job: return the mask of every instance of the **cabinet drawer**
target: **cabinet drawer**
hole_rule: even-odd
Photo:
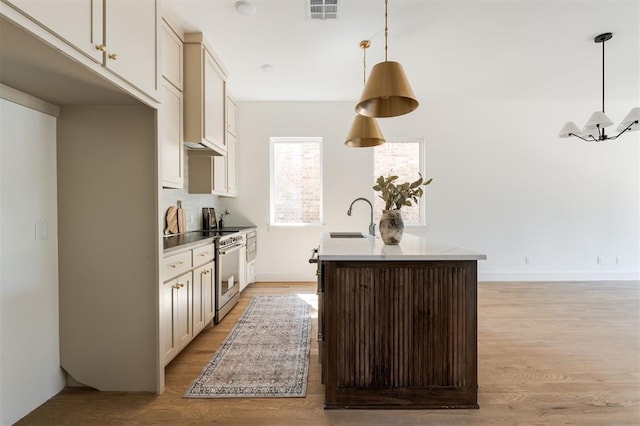
[[[204,246],[193,249],[193,266],[196,267],[203,264],[210,262],[214,259],[214,244],[210,244],[205,246]]]
[[[182,274],[188,271],[192,268],[191,255],[191,250],[181,253],[166,257],[163,260],[163,282],[171,278]]]

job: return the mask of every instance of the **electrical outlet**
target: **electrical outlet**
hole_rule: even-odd
[[[530,264],[531,262],[531,258],[529,256],[525,256],[525,259],[524,257],[525,264]]]
[[[48,238],[48,224],[46,220],[39,220],[35,222],[35,239],[38,240],[47,240]]]
[[[596,260],[597,262],[597,264],[602,264],[603,260],[604,259],[600,256],[598,256]]]
[[[618,265],[620,263],[619,256],[616,256],[615,259],[615,264]]]

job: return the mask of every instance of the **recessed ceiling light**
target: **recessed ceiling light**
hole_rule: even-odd
[[[235,6],[236,9],[239,14],[246,16],[251,16],[255,15],[256,11],[256,9],[255,5],[248,1],[242,0],[240,1],[236,1]]]
[[[270,64],[265,64],[261,66],[261,70],[266,73],[272,73],[274,69],[272,65]]]

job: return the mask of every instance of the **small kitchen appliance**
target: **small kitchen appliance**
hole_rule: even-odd
[[[207,231],[209,230],[213,230],[217,229],[217,220],[215,210],[215,208],[211,207],[203,207],[202,212],[203,230]]]

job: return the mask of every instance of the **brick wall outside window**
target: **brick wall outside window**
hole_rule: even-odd
[[[291,138],[272,138],[272,169],[271,173],[272,185],[271,201],[272,205],[271,224],[317,224],[321,222],[321,142],[319,138],[301,138],[297,140],[291,140]]]
[[[400,178],[395,182],[401,182],[414,181],[419,177],[420,167],[420,145],[423,141],[388,141],[384,144],[374,148],[374,176],[376,180],[380,176],[396,175]],[[420,224],[420,206],[414,206],[402,208],[402,216],[405,224]],[[376,191],[374,205],[374,223],[378,223],[385,205],[384,201],[378,197],[378,193]]]

